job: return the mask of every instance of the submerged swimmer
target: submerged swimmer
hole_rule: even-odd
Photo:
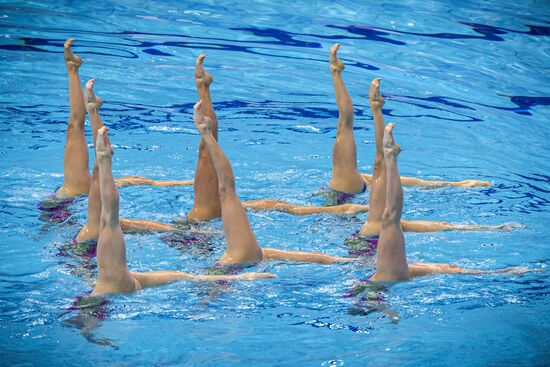
[[[192,221],[197,221],[213,219],[221,216],[221,206],[218,191],[218,181],[215,169],[209,152],[203,139],[201,139],[199,145],[199,152],[194,181],[194,205],[186,217]],[[217,142],[218,136],[218,122],[216,114],[213,108],[210,92],[210,85],[214,78],[204,70],[203,64],[206,54],[202,53],[196,60],[195,75],[196,86],[199,99],[203,101],[203,113],[211,120],[211,135]]]
[[[98,162],[96,158],[94,165],[92,176],[92,180],[88,197],[87,220],[86,224],[75,238],[77,242],[98,238],[100,229],[100,220],[102,209],[102,204],[100,196],[99,169]],[[92,127],[92,134],[95,149],[97,142],[97,138],[98,130],[104,126],[99,114],[99,110],[103,104],[102,100],[96,96],[93,90],[95,79],[91,79],[86,83],[84,95],[85,105]],[[124,233],[155,232],[178,232],[178,228],[168,224],[145,220],[135,220],[119,218],[120,225]],[[186,232],[206,233],[207,232],[190,229]]]
[[[384,101],[380,93],[380,78],[375,78],[370,86],[369,93],[370,106],[373,115],[375,138],[376,154],[373,168],[373,173],[371,184],[368,218],[360,230],[360,236],[369,237],[377,236],[380,231],[380,225],[386,204],[387,176],[386,172],[387,168],[383,145],[384,127],[384,121],[382,112],[382,108]],[[401,223],[403,231],[422,232],[428,232],[450,230],[461,230],[465,231],[469,230],[473,231],[478,230],[510,230],[516,228],[524,228],[523,226],[517,225],[501,225],[489,226],[485,225],[455,224],[444,222],[417,220],[402,220]],[[403,181],[400,177],[401,186]]]
[[[329,62],[339,114],[337,134],[333,152],[332,178],[328,186],[337,191],[350,194],[362,193],[365,189],[365,185],[372,185],[376,174],[358,174],[356,147],[353,131],[353,124],[354,114],[352,102],[342,79],[341,74],[345,67],[342,61],[338,58],[337,54],[340,44],[334,44],[330,50]],[[409,177],[401,177],[402,185],[407,186],[435,187],[454,186],[465,187],[490,186],[490,182],[474,180],[454,181],[431,181]],[[371,108],[374,118],[382,119],[382,110],[383,100],[378,92],[377,98],[374,102],[371,97]],[[384,160],[377,147],[376,161]],[[373,107],[373,102],[378,104]]]
[[[194,182],[194,204],[187,217],[190,221],[197,221],[213,219],[221,216],[221,206],[216,172],[209,152],[202,138],[199,145],[199,153]],[[279,200],[251,200],[242,203],[244,207],[251,209],[277,210],[297,215],[308,215],[322,212],[336,214],[354,214],[368,210],[367,206],[354,204],[346,207],[322,207],[293,205]],[[205,52],[196,59],[195,79],[198,97],[202,102],[202,113],[212,121],[211,133],[214,139],[218,141],[218,121],[213,106],[210,92],[210,88],[213,78],[204,68]]]
[[[70,114],[66,134],[66,143],[64,151],[64,183],[55,193],[56,197],[61,199],[70,198],[80,195],[84,195],[88,193],[90,186],[91,179],[88,164],[88,149],[85,134],[84,125],[86,109],[85,109],[82,89],[78,70],[82,63],[82,58],[74,54],[71,48],[72,43],[76,39],[70,38],[64,44],[64,59],[68,75],[69,87],[69,104]]]
[[[402,226],[401,215],[403,208],[403,193],[397,165],[397,157],[400,152],[400,147],[396,144],[392,135],[394,124],[390,123],[385,128],[383,134],[383,153],[385,168],[384,173],[386,177],[385,183],[386,187],[385,204],[381,222],[381,228],[376,261],[376,271],[371,280],[383,282],[390,282],[407,280],[412,277],[430,274],[442,273],[477,274],[506,273],[521,274],[532,270],[516,267],[512,267],[494,270],[479,270],[462,268],[456,265],[440,263],[407,263],[405,243]]]
[[[112,157],[114,153],[109,140],[106,127],[101,127],[98,131],[96,146],[96,161],[98,165],[98,170],[101,204],[100,228],[97,252],[98,279],[91,296],[113,293],[122,293],[134,291],[147,287],[160,285],[182,279],[204,281],[231,280],[251,280],[276,277],[268,273],[247,273],[232,275],[199,275],[175,271],[132,272],[128,270],[125,244],[119,220],[119,196],[112,173]]]
[[[229,161],[215,139],[213,132],[213,121],[202,113],[203,104],[200,100],[194,107],[194,120],[195,126],[201,135],[201,140],[210,154],[217,178],[221,209],[222,221],[227,243],[227,248],[224,254],[219,260],[219,264],[223,265],[256,263],[262,260],[282,260],[302,262],[314,262],[322,264],[357,260],[352,258],[336,257],[319,253],[295,251],[287,251],[270,248],[262,248],[258,243],[249,223],[248,218],[241,202],[236,192],[233,172]]]
[[[336,191],[351,194],[363,193],[366,189],[366,185],[362,177],[357,170],[357,156],[353,125],[354,119],[354,114],[352,102],[342,78],[341,73],[345,67],[343,63],[337,56],[337,52],[340,45],[335,44],[330,51],[329,63],[339,115],[336,138],[333,149],[332,164],[332,177],[329,183],[330,188]]]

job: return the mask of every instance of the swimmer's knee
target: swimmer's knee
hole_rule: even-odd
[[[379,170],[383,168],[384,160],[384,156],[378,153],[377,153],[375,157],[374,165],[373,166],[373,170]]]
[[[81,125],[84,121],[85,118],[83,114],[82,113],[72,112],[70,113],[69,122],[69,127],[72,126],[77,126]]]
[[[387,208],[386,208],[383,213],[382,218],[382,224],[384,225],[388,225],[396,222],[397,220],[397,212],[394,210]]]
[[[220,179],[218,182],[218,190],[220,198],[226,198],[234,194],[235,192],[235,186],[234,181],[226,178],[224,179]]]

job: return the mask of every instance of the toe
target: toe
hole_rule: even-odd
[[[93,79],[88,80],[85,87],[87,91],[88,90],[92,90],[95,82],[95,78],[91,78]]]
[[[197,57],[196,61],[197,65],[199,65],[203,64],[203,62],[206,57],[206,53],[203,53]]]
[[[70,48],[71,46],[71,45],[75,39],[76,38],[70,38],[65,41],[64,46],[66,48]]]

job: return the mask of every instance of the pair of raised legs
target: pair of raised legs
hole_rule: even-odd
[[[494,273],[512,273],[521,274],[530,270],[513,267],[494,270],[486,270],[466,269],[452,264],[436,263],[418,263],[408,264],[406,256],[406,250],[401,218],[403,206],[403,192],[397,164],[397,157],[400,152],[400,147],[395,143],[393,135],[394,124],[390,123],[385,128],[383,132],[383,157],[385,165],[384,173],[386,177],[385,183],[386,187],[385,204],[382,216],[376,263],[376,272],[371,279],[376,281],[389,282],[407,280],[415,276],[439,273],[483,274]]]
[[[219,217],[221,213],[221,201],[218,192],[218,184],[216,171],[209,151],[203,137],[199,145],[199,153],[194,182],[194,204],[188,215],[188,219],[194,221],[207,220]],[[341,206],[324,207],[320,206],[302,206],[294,205],[278,200],[271,200],[250,200],[242,203],[245,208],[283,211],[296,215],[306,215],[319,213],[344,214],[353,214],[368,211],[368,206],[353,204],[348,204]],[[218,120],[213,107],[210,89],[213,78],[204,68],[204,60],[207,55],[203,53],[196,59],[195,79],[198,97],[202,102],[201,113],[212,121],[211,135],[218,141]]]
[[[96,157],[92,173],[92,178],[88,197],[87,222],[76,237],[76,241],[81,241],[98,238],[100,229],[100,220],[102,209],[102,202],[100,196],[99,170],[97,158]],[[98,130],[104,126],[99,114],[99,110],[103,103],[101,99],[94,94],[93,87],[96,79],[92,79],[87,82],[84,93],[85,106],[92,126],[92,132],[94,148],[96,148]],[[130,232],[151,231],[177,231],[176,227],[163,223],[155,222],[147,220],[136,220],[120,218],[119,220],[122,230],[126,233]]]
[[[329,184],[334,190],[353,194],[361,192],[367,183],[370,187],[370,195],[368,219],[361,228],[360,235],[369,236],[378,235],[386,201],[386,164],[383,149],[384,122],[382,110],[384,100],[380,93],[380,78],[374,79],[369,90],[369,101],[374,123],[375,143],[376,151],[372,175],[360,174],[357,169],[356,147],[353,131],[353,122],[354,116],[353,105],[340,73],[346,68],[337,55],[340,45],[336,44],[330,50],[329,64],[333,81],[339,115],[337,135],[333,151],[333,163],[332,178]],[[502,229],[506,230],[518,227],[510,225],[491,226],[456,224],[434,221],[424,221],[402,220],[401,224],[404,231],[427,232],[446,230],[495,230]],[[487,182],[471,180],[457,182],[437,181],[429,181],[408,177],[400,177],[401,184],[428,187],[453,186],[470,187],[491,185]]]
[[[69,91],[69,119],[66,134],[66,143],[64,151],[64,183],[55,193],[57,198],[69,198],[89,193],[91,180],[88,163],[88,149],[85,134],[85,126],[84,126],[86,110],[84,104],[83,94],[78,70],[82,63],[82,58],[72,53],[71,45],[74,39],[68,39],[64,44],[64,59],[68,75]]]
[[[198,275],[175,271],[157,271],[140,273],[136,272],[130,272],[127,265],[125,244],[119,218],[119,196],[112,173],[112,156],[114,152],[111,146],[107,133],[107,128],[103,126],[98,129],[95,148],[96,154],[97,175],[101,204],[100,227],[97,251],[98,280],[92,294],[96,295],[110,293],[122,293],[141,289],[145,287],[160,285],[180,279],[213,281],[220,280],[249,280],[275,277],[268,273],[246,273],[235,275]]]
[[[221,210],[222,221],[227,243],[227,249],[219,261],[222,264],[241,264],[254,263],[263,260],[282,260],[302,262],[314,262],[324,264],[356,260],[350,258],[336,257],[314,252],[287,251],[270,248],[261,248],[250,226],[248,218],[243,206],[236,192],[234,175],[229,161],[214,136],[213,129],[215,125],[212,119],[203,113],[204,103],[200,101],[194,106],[194,123],[201,136],[201,141],[209,153],[216,173]]]

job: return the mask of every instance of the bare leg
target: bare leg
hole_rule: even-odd
[[[153,271],[144,273],[132,272],[131,273],[144,288],[148,287],[161,285],[182,279],[196,281],[210,281],[233,280],[255,280],[269,278],[276,278],[276,276],[270,273],[257,273],[253,272],[249,273],[218,275],[211,275],[193,274],[176,271]]]
[[[137,282],[129,271],[127,265],[125,244],[119,221],[119,195],[115,185],[112,173],[112,157],[113,151],[106,133],[106,128],[102,127],[98,132],[98,136],[96,144],[96,159],[99,169],[100,194],[102,206],[101,211],[100,228],[97,251],[98,279],[93,294],[128,292],[141,288],[141,285]]]
[[[371,188],[369,204],[369,212],[367,221],[362,227],[360,233],[363,235],[371,235],[376,234],[380,226],[386,203],[386,190],[387,186],[386,181],[386,166],[384,156],[383,144],[384,126],[384,122],[382,112],[382,108],[384,101],[380,93],[380,78],[377,78],[372,81],[369,91],[369,98],[374,124],[376,152],[373,168],[373,177],[371,181]]]
[[[227,158],[218,144],[211,130],[212,120],[202,114],[202,102],[195,104],[195,116],[194,114],[195,125],[202,136],[201,140],[205,143],[211,157],[217,176],[217,180],[219,187],[219,195],[221,203],[221,209],[222,221],[227,242],[227,250],[220,260],[221,264],[254,263],[262,260],[262,250],[258,243],[249,223],[248,218],[235,190],[235,186],[234,177],[231,166]]]
[[[294,205],[278,200],[250,200],[241,203],[246,209],[263,209],[280,211],[299,216],[322,213],[339,214],[355,214],[368,211],[368,206],[356,204],[346,204],[334,206],[304,206]]]
[[[441,273],[446,274],[478,274],[482,275],[491,274],[505,274],[522,275],[531,272],[540,272],[544,270],[540,269],[530,269],[523,267],[510,267],[493,270],[488,270],[468,269],[457,266],[458,265],[439,263],[414,263],[409,265],[409,271],[412,277]]]
[[[181,186],[192,186],[195,182],[192,180],[155,180],[144,177],[138,176],[126,176],[115,179],[116,186],[119,188],[130,186],[141,186],[145,185],[154,186],[164,187]]]
[[[403,194],[397,164],[397,157],[400,152],[400,148],[394,141],[392,134],[394,125],[390,123],[385,129],[384,134],[383,141],[387,180],[386,198],[386,202],[382,220],[378,249],[376,265],[376,272],[372,279],[379,281],[397,281],[410,279],[410,275],[406,257],[406,253],[404,237],[400,222],[403,205]]]
[[[218,190],[218,180],[212,159],[203,139],[202,138],[199,147],[199,156],[195,173],[194,198],[194,203],[193,207],[188,214],[188,219],[196,221],[213,219],[221,216],[221,205]],[[211,75],[204,70],[203,63],[206,54],[202,54],[196,59],[195,78],[199,99],[203,101],[203,112],[212,122],[211,135],[217,142],[218,136],[218,124],[217,117],[214,111],[210,94],[209,87],[213,79]]]
[[[403,231],[410,232],[424,232],[447,231],[498,231],[496,230],[505,231],[509,231],[515,229],[526,228],[526,226],[518,224],[487,225],[467,224],[462,224],[443,222],[416,220],[401,220]]]
[[[100,183],[99,182],[99,169],[97,159],[95,159],[93,168],[92,179],[88,199],[87,218],[87,222],[76,237],[77,242],[89,239],[97,239],[99,234],[101,211]],[[92,133],[94,148],[95,149],[98,131],[104,125],[99,115],[99,110],[104,102],[98,97],[94,95],[93,87],[96,79],[91,79],[86,83],[84,97],[85,105],[92,127]]]
[[[131,219],[119,218],[119,220],[123,233],[147,233],[154,232],[158,233],[167,232],[175,232],[188,233],[210,235],[219,235],[221,232],[208,231],[193,229],[189,229],[181,230],[169,224],[158,222],[146,220],[139,220]]]
[[[263,248],[263,260],[273,260],[299,262],[307,262],[316,263],[324,265],[332,264],[338,262],[345,262],[356,261],[360,259],[358,258],[338,257],[316,252],[288,251],[271,248]]]
[[[329,186],[333,189],[338,191],[352,194],[361,193],[365,186],[364,182],[357,169],[357,159],[356,146],[353,129],[353,122],[354,116],[353,105],[340,73],[344,70],[344,64],[338,59],[337,52],[340,46],[339,44],[334,44],[330,51],[330,70],[332,76],[337,105],[339,112],[338,127],[335,144],[333,149],[332,176]]]
[[[66,135],[66,144],[64,152],[64,182],[63,186],[59,188],[56,194],[59,197],[64,198],[88,193],[90,188],[90,174],[88,164],[88,149],[86,141],[84,129],[85,111],[83,96],[78,70],[82,62],[81,58],[72,52],[71,45],[74,39],[68,39],[64,45],[64,56],[69,82],[69,93],[70,115]]]
[[[401,224],[403,232],[426,232],[449,231],[508,231],[516,229],[526,228],[526,225],[511,223],[496,225],[487,225],[469,224],[451,223],[439,221],[415,220],[401,220]],[[368,227],[368,231],[366,234],[360,233],[364,236],[372,236],[380,233],[381,229],[380,223],[367,223],[363,225],[363,229]]]
[[[430,189],[428,188],[453,187],[486,187],[491,186],[491,183],[486,181],[473,180],[453,181],[430,180],[426,180],[410,177],[402,176],[400,177],[402,186],[415,186]],[[369,186],[372,184],[373,175],[369,174],[361,174],[366,184]]]

